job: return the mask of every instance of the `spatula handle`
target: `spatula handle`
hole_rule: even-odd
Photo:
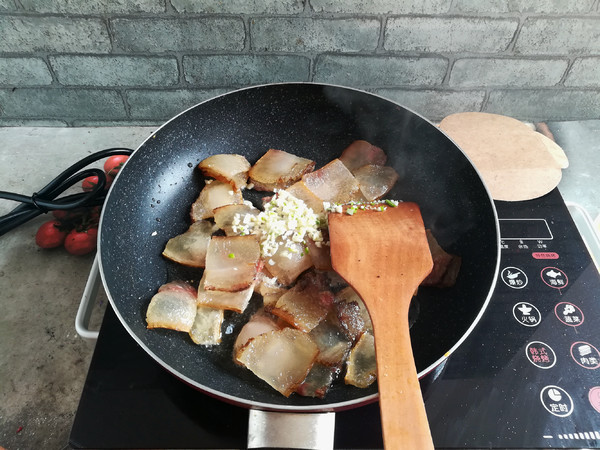
[[[375,330],[374,328],[378,373],[378,382],[384,444],[385,449],[412,449],[419,450],[434,449],[431,435],[413,356],[407,318],[396,318],[388,316],[384,318],[379,317],[374,320]]]

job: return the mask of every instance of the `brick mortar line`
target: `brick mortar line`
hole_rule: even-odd
[[[336,19],[375,19],[380,17],[393,18],[407,17],[412,18],[445,18],[449,19],[466,18],[484,18],[497,20],[506,19],[517,19],[525,16],[538,19],[554,18],[559,19],[600,19],[599,0],[596,0],[597,4],[594,11],[593,7],[588,13],[570,13],[566,12],[552,13],[519,12],[497,13],[464,13],[456,12],[434,13],[369,13],[359,12],[337,13],[308,13],[304,11],[297,13],[227,13],[223,12],[215,13],[187,13],[169,12],[161,13],[141,12],[75,13],[47,12],[39,13],[25,10],[7,11],[0,13],[0,17],[54,18],[75,19],[177,19],[185,20],[203,18],[291,18],[331,20]]]
[[[575,58],[600,57],[600,50],[596,53],[590,53],[582,55],[554,54],[535,54],[527,55],[523,54],[456,52],[427,52],[397,51],[387,50],[383,53],[363,52],[337,52],[333,51],[311,52],[265,51],[258,50],[238,51],[228,50],[224,51],[214,50],[204,50],[206,51],[188,52],[175,51],[149,54],[147,52],[133,53],[117,52],[113,53],[67,52],[51,52],[17,53],[0,52],[0,58],[9,59],[23,58],[32,59],[43,59],[47,57],[91,57],[100,58],[123,57],[157,59],[173,59],[182,56],[287,56],[309,58],[314,56],[375,57],[392,57],[426,59],[431,58],[447,58],[452,57],[456,59],[504,59],[509,60],[513,59],[524,60],[557,60]]]

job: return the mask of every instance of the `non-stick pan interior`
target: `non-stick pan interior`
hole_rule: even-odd
[[[198,271],[180,268],[162,258],[161,253],[167,240],[189,227],[189,209],[204,183],[195,167],[203,158],[216,153],[240,153],[253,163],[269,148],[279,149],[315,160],[318,168],[339,155],[355,139],[364,139],[386,150],[389,163],[399,172],[400,179],[389,197],[419,203],[426,224],[446,249],[463,257],[463,266],[456,286],[448,289],[421,288],[417,298],[419,315],[410,332],[417,368],[421,374],[443,358],[464,336],[482,311],[495,281],[499,254],[497,224],[493,203],[479,177],[466,157],[437,127],[401,106],[376,96],[352,89],[312,84],[281,84],[250,88],[218,97],[188,110],[167,123],[141,145],[122,170],[110,192],[103,213],[100,235],[101,267],[106,290],[113,306],[124,325],[141,346],[168,370],[194,386],[229,401],[280,409],[338,409],[374,399],[377,388],[359,389],[338,383],[324,400],[295,396],[285,398],[244,369],[236,366],[231,359],[231,344],[241,325],[232,312],[233,325],[224,330],[224,342],[218,349],[195,346],[186,334],[167,330],[146,330],[145,312],[150,299],[159,286],[172,279],[200,280]]]

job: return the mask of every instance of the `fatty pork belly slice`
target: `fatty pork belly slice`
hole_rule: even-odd
[[[325,320],[321,321],[316,327],[311,330],[309,334],[318,347],[320,352],[317,361],[319,363],[334,369],[341,368],[347,357],[352,346],[352,342],[345,333],[335,315],[330,313]]]
[[[352,385],[361,388],[365,388],[371,385],[376,379],[377,369],[375,351],[375,341],[373,336],[368,333],[364,333],[353,347],[348,358],[346,372],[344,380],[346,384]]]
[[[314,170],[315,162],[309,159],[299,157],[281,150],[270,149],[253,165],[249,171],[250,180],[256,190],[263,191],[273,191],[276,189],[284,189],[290,186],[297,181],[305,174]]]
[[[294,327],[305,332],[309,332],[315,328],[327,315],[331,309],[333,302],[333,294],[322,288],[319,277],[307,272],[295,286],[281,296],[273,308],[271,308],[271,313],[279,317]]]
[[[209,242],[206,259],[206,265],[202,287],[208,291],[214,290],[232,292],[242,291],[252,287],[256,279],[260,263],[260,245],[257,237],[252,235],[245,236],[213,236]]]
[[[224,311],[221,309],[216,309],[200,305],[197,305],[197,311],[195,319],[189,334],[193,342],[199,345],[210,346],[217,345],[221,342],[222,336],[222,332],[221,332],[224,316]]]
[[[360,190],[360,186],[357,180],[343,163],[338,159],[334,159],[323,167],[302,177],[302,181],[308,190],[322,201],[340,203],[344,203],[352,201],[363,201],[365,200]]]
[[[251,165],[244,156],[236,154],[216,154],[208,157],[199,163],[198,167],[202,172],[204,176],[214,178],[222,182],[230,184],[236,190],[240,190],[245,188],[247,183],[248,175]]]
[[[225,205],[214,209],[214,220],[219,229],[223,230],[227,236],[233,236],[240,235],[243,233],[234,231],[236,220],[236,216],[238,216],[238,220],[243,224],[243,220],[247,215],[254,216],[258,215],[261,212],[256,208],[254,206],[245,203],[241,204],[237,204]]]
[[[440,245],[430,230],[426,230],[427,238],[434,265],[432,270],[428,276],[422,281],[421,286],[429,286],[443,288],[454,286],[459,273],[462,260],[461,257],[447,253]]]
[[[367,201],[372,201],[380,199],[383,197],[392,189],[399,177],[394,168],[387,166],[369,165],[365,165],[352,172],[359,184],[361,192]]]
[[[230,184],[215,180],[207,180],[207,183],[201,191],[198,197],[191,207],[190,216],[193,222],[214,217],[214,209],[225,205],[234,204],[243,204],[243,199],[241,191],[233,188]]]
[[[292,394],[305,379],[316,359],[319,351],[316,345],[307,334],[293,328],[284,328],[262,334],[250,340],[237,355],[237,360],[256,375],[286,397]]]
[[[204,287],[206,275],[206,270],[199,284],[197,298],[197,303],[199,306],[223,310],[230,310],[239,313],[243,313],[248,305],[253,294],[254,290],[254,282],[248,288],[233,292],[218,290],[206,290]]]
[[[384,151],[380,148],[375,146],[364,140],[356,140],[344,150],[339,158],[350,171],[352,172],[361,167],[367,165],[374,165],[385,166],[387,159],[387,157]]]
[[[200,220],[192,224],[186,232],[172,238],[168,241],[162,254],[166,258],[180,264],[191,267],[204,267],[205,263],[208,244],[213,233],[217,231],[218,227],[210,222],[205,220]]]
[[[263,297],[263,307],[267,310],[271,309],[282,295],[289,290],[289,287],[283,285],[274,277],[270,277],[269,274],[265,273],[266,269],[263,267],[262,271],[259,275],[259,280],[254,290]]]
[[[312,191],[308,189],[303,181],[299,180],[286,189],[286,193],[287,192],[294,197],[303,201],[314,213],[319,214],[324,212],[323,200],[316,196]]]
[[[196,302],[196,293],[194,288],[185,283],[180,281],[168,283],[160,287],[158,291],[152,298],[148,306],[146,313],[147,328],[165,328],[185,332],[189,332],[193,326],[197,311]]]
[[[300,386],[296,389],[296,393],[302,396],[309,397],[313,397],[323,399],[329,390],[338,372],[338,370],[316,362],[312,367],[309,373]]]
[[[265,265],[268,271],[283,285],[292,285],[301,274],[314,265],[310,256],[306,251],[306,247],[298,243],[285,243],[280,237],[278,240],[280,244],[275,254],[268,258]]]
[[[344,310],[347,313],[351,311],[339,306],[341,304],[345,303],[358,305],[359,313],[363,323],[364,328],[363,331],[373,333],[373,328],[369,312],[363,301],[353,288],[348,285],[336,293],[335,300],[337,306],[336,310],[343,314]],[[346,313],[344,317],[349,318]]]
[[[271,331],[279,330],[284,328],[279,318],[268,313],[265,309],[261,308],[251,316],[249,320],[244,325],[240,331],[234,343],[233,352],[235,362],[238,363],[237,358],[239,352],[251,339]]]

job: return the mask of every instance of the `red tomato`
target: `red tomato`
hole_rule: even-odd
[[[41,225],[37,231],[35,239],[38,246],[45,249],[54,248],[61,246],[65,240],[68,232],[61,228],[61,222],[57,220],[51,220]]]
[[[120,169],[130,156],[124,155],[116,155],[108,158],[104,164],[104,170],[107,175],[114,178],[117,174]]]
[[[83,191],[88,192],[92,191],[98,184],[99,179],[98,176],[89,176],[82,181],[82,187]]]
[[[90,228],[83,231],[73,230],[68,234],[64,242],[64,246],[67,251],[68,252],[74,255],[85,255],[95,250],[96,248],[98,229],[96,228]]]

